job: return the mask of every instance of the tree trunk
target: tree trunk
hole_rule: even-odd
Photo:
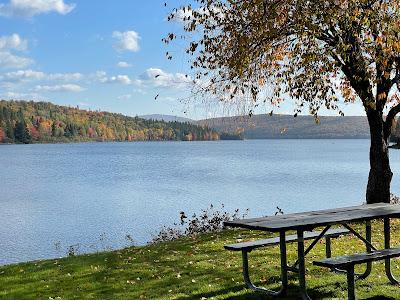
[[[370,129],[371,138],[370,153],[370,169],[366,195],[367,204],[383,202],[388,203],[390,202],[390,185],[393,173],[391,172],[389,160],[388,138],[385,138],[383,129],[384,125],[382,114],[374,110],[367,113]]]

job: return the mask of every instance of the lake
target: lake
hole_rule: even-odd
[[[163,225],[171,225],[179,220],[179,212],[184,211],[189,215],[213,204],[217,208],[224,204],[227,211],[250,209],[249,217],[274,214],[278,205],[285,213],[354,205],[364,202],[369,166],[368,156],[369,140],[247,140],[241,141],[198,142],[159,142],[13,145],[0,145],[0,265],[37,259],[65,256],[70,246],[82,253],[127,246],[132,242],[125,236],[129,234],[137,245],[146,244]],[[392,191],[399,194],[400,150],[391,150],[391,164],[394,173]]]

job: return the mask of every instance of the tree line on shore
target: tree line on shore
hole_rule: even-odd
[[[204,126],[200,126],[188,123],[176,122],[167,122],[155,120],[147,120],[137,117],[131,117],[116,113],[82,110],[77,107],[68,107],[56,105],[48,102],[18,101],[12,101],[0,100],[0,143],[38,143],[96,141],[171,141],[218,140],[220,136],[216,131]]]

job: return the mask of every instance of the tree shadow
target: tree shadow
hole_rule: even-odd
[[[395,298],[391,297],[379,296],[375,296],[373,297],[363,299],[366,300],[395,300]]]
[[[203,297],[208,299],[210,298],[228,294],[231,293],[236,293],[241,291],[245,291],[245,294],[238,295],[234,295],[226,299],[235,300],[247,300],[260,299],[264,300],[281,299],[298,299],[299,295],[298,294],[299,289],[297,284],[289,284],[287,296],[283,297],[275,297],[266,295],[262,293],[253,291],[247,288],[243,285],[233,287],[229,287],[222,289],[210,292],[201,293],[193,294],[189,296],[183,296],[176,299],[181,300],[195,300],[202,299]],[[334,292],[323,292],[315,288],[310,288],[306,291],[308,291],[309,296],[313,299],[325,299],[334,297]],[[389,298],[381,298],[384,299],[391,299]],[[380,297],[375,299],[381,299]]]

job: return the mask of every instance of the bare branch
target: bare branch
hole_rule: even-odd
[[[400,113],[400,103],[398,104],[392,108],[390,110],[386,118],[384,125],[384,137],[386,140],[390,136],[393,123],[394,120],[397,114]]]

